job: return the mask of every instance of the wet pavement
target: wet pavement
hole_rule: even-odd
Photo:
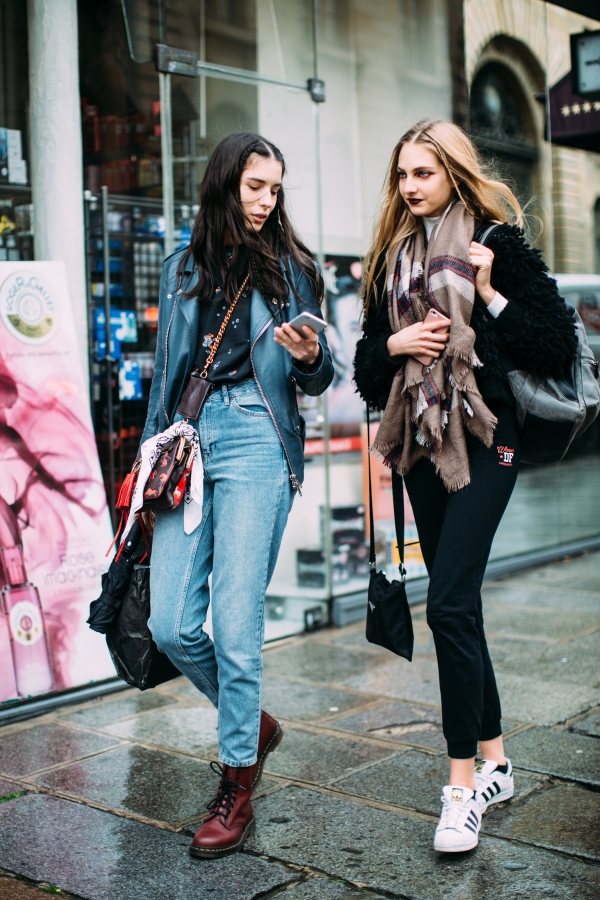
[[[593,554],[494,582],[483,588],[486,625],[502,698],[507,752],[515,767],[515,798],[485,815],[479,847],[468,854],[440,855],[431,848],[441,789],[447,777],[435,657],[422,606],[414,610],[415,656],[411,664],[365,642],[362,624],[299,636],[266,648],[264,706],[284,723],[285,739],[270,758],[255,802],[257,829],[242,854],[209,862],[190,858],[186,849],[217,783],[209,765],[216,748],[216,712],[183,678],[144,694],[127,691],[0,729],[0,900],[35,900],[45,894],[93,900],[247,900],[279,897],[283,900],[517,900],[593,900],[600,894],[600,554]]]

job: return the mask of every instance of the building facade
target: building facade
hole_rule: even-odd
[[[482,135],[482,143],[491,161],[512,178],[529,207],[531,230],[536,231],[547,262],[553,271],[576,274],[600,272],[600,260],[597,253],[598,218],[600,206],[600,153],[548,144],[546,140],[545,92],[571,71],[570,34],[600,29],[600,22],[540,0],[465,0],[465,68],[471,96],[471,128]]]

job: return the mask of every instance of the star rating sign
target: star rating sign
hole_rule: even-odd
[[[561,114],[563,117],[567,117],[571,115],[576,115],[594,112],[600,112],[600,101],[594,101],[593,103],[586,101],[581,104],[577,103],[570,105],[565,105],[561,107]]]

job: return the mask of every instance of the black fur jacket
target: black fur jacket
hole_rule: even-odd
[[[525,369],[534,374],[559,376],[567,371],[575,357],[577,344],[573,312],[560,297],[555,281],[551,278],[538,250],[528,246],[521,230],[517,226],[500,225],[490,235],[485,244],[495,253],[490,284],[509,302],[496,319],[492,317],[482,299],[477,295],[470,324],[476,334],[475,351],[484,366],[475,370],[477,383],[484,400],[515,405],[506,374],[507,366]],[[373,297],[363,324],[363,337],[358,341],[354,363],[354,378],[358,392],[371,408],[384,410],[394,375],[404,363],[404,357],[391,358],[387,351],[387,340],[392,333],[388,316],[384,270],[377,281],[377,303]]]

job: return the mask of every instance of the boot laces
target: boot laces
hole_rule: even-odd
[[[213,761],[210,766],[214,773],[220,775],[220,781],[217,793],[213,800],[206,806],[210,813],[209,818],[220,816],[225,824],[237,798],[237,789],[246,790],[243,786],[239,784],[235,781],[226,777],[224,768],[218,763]]]

